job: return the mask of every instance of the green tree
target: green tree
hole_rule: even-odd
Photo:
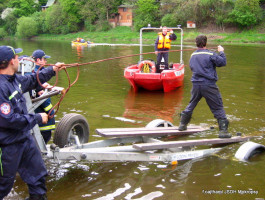
[[[46,29],[48,33],[57,34],[61,34],[62,32],[62,27],[65,27],[67,24],[67,22],[63,14],[63,12],[62,7],[58,4],[56,4],[50,7],[46,10],[45,25]]]
[[[159,2],[158,2],[155,0],[138,0],[136,4],[137,8],[135,9],[134,20],[134,27],[138,32],[140,29],[140,28],[148,26],[148,24],[152,24],[150,25],[154,27],[160,25],[160,20],[158,11],[159,9]]]
[[[96,2],[95,1],[87,0],[82,0],[77,2],[79,9],[79,13],[81,16],[81,18],[84,22],[85,27],[87,31],[95,31],[95,27],[94,22],[96,21],[97,17],[97,13],[95,11]]]
[[[23,38],[31,38],[33,36],[37,35],[38,31],[38,25],[36,21],[31,17],[25,17],[25,16],[18,19],[17,28],[17,33],[16,33],[18,37]]]
[[[160,11],[162,18],[162,24],[177,24],[186,25],[186,22],[189,20],[196,22],[197,28],[205,24],[211,23],[216,24],[223,28],[224,26],[224,21],[228,16],[234,6],[234,0],[161,0],[162,5]]]
[[[14,13],[16,17],[28,16],[39,10],[40,8],[37,3],[34,2],[34,0],[12,0],[11,2],[10,0],[8,6],[12,8],[15,8]]]
[[[252,27],[252,26],[257,24],[261,21],[262,17],[262,9],[261,9],[259,4],[260,0],[238,0],[235,2],[235,6],[231,13],[229,15],[228,21],[227,19],[226,22],[231,22],[241,27]]]
[[[186,25],[187,20],[191,20],[196,22],[196,24],[201,24],[202,20],[203,21],[200,10],[200,0],[162,0],[162,4],[160,12],[163,17],[162,18],[162,22],[165,24],[166,20],[168,24],[170,19],[167,19],[170,17],[172,21],[171,24],[179,25]],[[166,15],[170,13],[171,15],[169,16]]]
[[[15,13],[10,13],[4,20],[4,26],[3,26],[5,31],[9,34],[7,35],[14,35],[16,32],[17,21],[17,17],[13,14]]]
[[[62,13],[67,23],[66,25],[70,32],[78,31],[79,28],[78,25],[81,21],[81,17],[79,13],[78,4],[76,4],[76,0],[59,0],[60,4],[62,8],[63,13]]]
[[[78,2],[78,7],[80,8],[79,12],[81,16],[82,20],[87,21],[91,24],[93,24],[96,20],[98,16],[97,9],[97,2],[92,0],[83,0]]]
[[[2,28],[0,28],[0,39],[2,39],[7,36],[7,32]]]
[[[122,2],[122,0],[81,0],[77,2],[77,4],[79,8],[79,12],[81,16],[81,18],[85,23],[86,29],[90,31],[91,31],[95,30],[95,26],[99,31],[102,30],[107,30],[111,28],[109,24],[108,25],[108,21],[110,14],[117,12],[117,8]],[[93,25],[97,24],[96,25],[96,26]]]
[[[162,26],[175,27],[177,26],[177,23],[175,19],[174,14],[166,14],[161,20],[161,24]]]
[[[30,17],[34,18],[33,19],[37,24],[38,29],[38,33],[44,33],[48,32],[48,28],[46,26],[46,13],[48,12],[37,12],[33,13]]]
[[[220,26],[224,31],[225,28],[226,20],[229,16],[229,13],[233,10],[234,6],[234,1],[232,0],[223,0],[221,1],[217,1],[215,4],[215,13],[214,17],[215,19],[215,23]]]
[[[48,0],[38,0],[40,5],[43,6],[45,6],[47,4]]]

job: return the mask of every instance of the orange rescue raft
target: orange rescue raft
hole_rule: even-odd
[[[155,64],[153,61],[145,60],[138,64],[129,66],[124,70],[124,76],[129,82],[133,88],[136,93],[140,87],[141,88],[152,91],[155,90],[162,90],[165,92],[169,92],[183,85],[184,75],[184,64],[174,63],[172,67],[168,70],[164,70],[160,73],[155,73]]]

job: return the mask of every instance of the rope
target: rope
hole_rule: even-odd
[[[120,59],[124,58],[137,56],[150,54],[154,54],[156,52],[145,52],[147,53],[138,54],[134,54],[128,55],[117,57],[109,58],[93,61],[85,63],[77,63],[69,64],[65,64],[63,65],[67,68],[78,66],[80,66],[92,64],[103,62],[111,60]],[[196,50],[199,48],[193,48],[193,49],[177,50],[161,51],[159,51],[159,53],[176,52],[183,51],[187,51]],[[54,66],[54,64],[47,64],[47,66]]]
[[[138,54],[134,54],[116,57],[103,59],[94,61],[92,61],[85,63],[81,63],[63,64],[62,66],[67,76],[68,80],[68,86],[64,93],[61,96],[59,100],[48,113],[49,119],[54,117],[54,116],[58,111],[61,103],[66,94],[70,89],[77,81],[79,77],[80,71],[79,65],[80,66],[81,66],[93,64],[107,61],[124,58],[137,56],[150,54],[154,54],[156,52],[145,52],[147,53]],[[66,68],[70,68],[72,67],[77,67],[77,75],[75,81],[74,81],[71,83],[69,75],[66,69]],[[178,50],[160,51],[158,52],[161,53],[166,53],[173,52],[198,50],[198,48],[191,48],[193,49]],[[39,79],[39,72],[44,66],[41,66],[38,70],[37,73],[37,80],[40,85],[44,88],[45,88],[42,84]],[[55,87],[57,85],[58,79],[58,73],[56,70],[56,81],[54,85],[51,87]],[[58,107],[57,108],[53,115],[51,115],[52,109],[53,111],[56,107]],[[46,66],[53,66],[56,64],[47,64]],[[214,49],[216,48],[211,48]]]

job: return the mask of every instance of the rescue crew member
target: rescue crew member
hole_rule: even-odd
[[[228,132],[228,127],[229,121],[228,121],[224,110],[222,98],[216,83],[218,79],[216,67],[221,67],[226,65],[226,58],[223,46],[218,46],[218,50],[219,54],[208,50],[206,47],[207,41],[207,37],[204,35],[200,35],[196,37],[196,44],[198,48],[191,56],[189,65],[192,71],[192,77],[191,79],[193,86],[191,93],[191,98],[189,103],[185,110],[181,113],[181,117],[179,129],[181,131],[187,129],[187,125],[190,121],[193,111],[203,96],[205,98],[208,105],[215,118],[217,119],[219,127],[219,138],[230,138],[231,136]]]
[[[40,131],[45,142],[47,144],[51,138],[52,132],[55,128],[55,118],[53,117],[49,119],[47,124],[40,123],[39,125]],[[34,71],[37,72],[40,67],[45,65],[47,62],[46,58],[47,59],[51,58],[50,56],[46,55],[44,51],[39,49],[33,52],[32,57],[35,61],[36,65]],[[51,102],[51,98],[49,98],[44,102],[39,106],[39,107],[35,109],[35,113],[42,113],[44,112],[48,114],[53,107],[52,103]],[[43,88],[40,86],[34,91],[32,92],[36,94],[34,95],[37,97],[43,94],[44,92]],[[51,86],[47,83],[44,83],[45,88]],[[54,115],[54,111],[52,110],[50,114],[50,115]]]
[[[177,39],[177,36],[173,33],[173,29],[172,31],[171,29],[169,33],[168,30],[166,26],[165,25],[162,29],[162,33],[158,33],[158,36],[155,42],[155,54],[157,55],[156,72],[159,73],[160,73],[160,66],[162,58],[164,58],[165,68],[165,70],[169,69],[168,66],[168,52],[162,52],[164,51],[168,51],[171,47],[171,41]]]
[[[85,43],[85,40],[82,38],[78,38],[77,37],[76,42]]]
[[[29,75],[22,76],[16,74],[19,64],[18,53],[22,52],[22,48],[15,49],[9,46],[0,46],[0,129],[0,200],[2,200],[12,189],[17,172],[19,173],[23,181],[27,183],[31,200],[36,199],[40,200],[47,199],[46,196],[45,176],[47,176],[47,171],[40,152],[33,137],[30,133],[30,130],[38,123],[47,123],[48,119],[48,115],[45,113],[29,114],[26,105],[26,101],[23,94],[37,87],[38,83],[36,73]],[[55,71],[58,71],[62,65],[61,63],[46,68],[39,73],[39,78],[42,83],[46,82],[55,75]]]

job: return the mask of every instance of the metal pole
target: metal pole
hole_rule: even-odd
[[[180,27],[181,33],[181,46],[180,59],[180,64],[183,64],[183,31]]]
[[[143,28],[141,28],[140,31],[140,55],[141,53],[140,57],[140,61],[144,60],[143,59],[142,52],[142,32]]]

